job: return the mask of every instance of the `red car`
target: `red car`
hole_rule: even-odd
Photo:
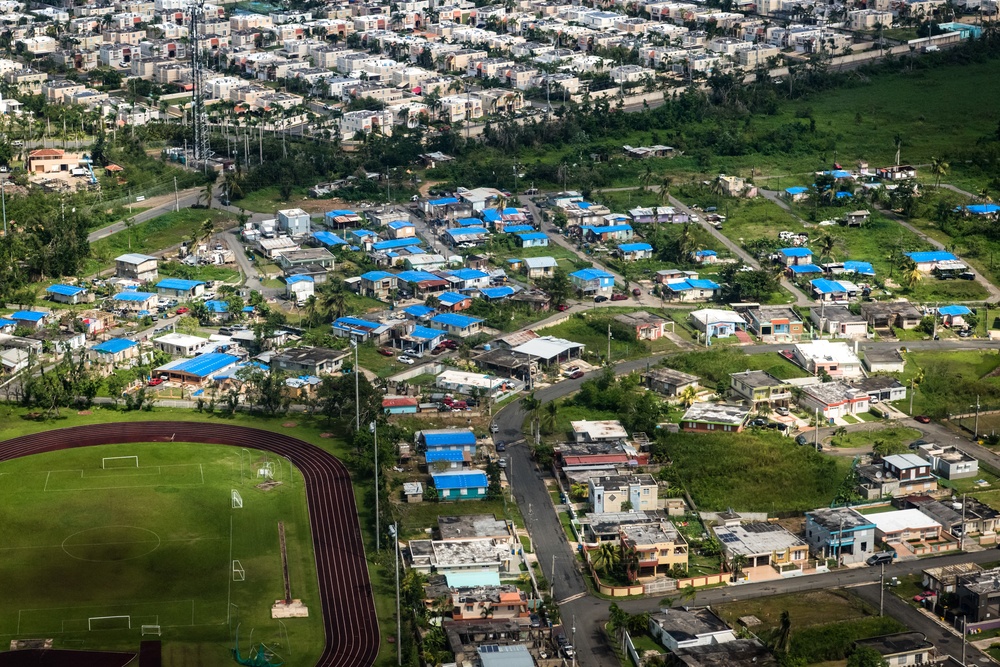
[[[930,423],[931,421],[930,417],[929,417],[925,415],[919,415],[913,418],[919,423],[926,424]]]
[[[445,339],[438,346],[448,349],[455,350],[459,347],[458,343],[453,340]]]
[[[190,311],[187,307],[180,307],[182,308],[178,308],[176,312],[178,315],[182,315]]]
[[[379,348],[378,353],[384,356],[388,357],[392,357],[394,356],[394,352],[392,349],[388,348]]]
[[[159,378],[154,378],[149,381],[148,384],[150,386],[157,386],[163,383],[164,381],[163,379],[158,377]]]
[[[634,288],[632,291],[633,296],[637,297],[641,297],[642,292],[640,288]]]
[[[618,301],[627,300],[628,298],[629,297],[625,294],[621,293],[616,293],[612,295],[611,300],[614,301]]]
[[[580,370],[578,370],[570,375],[568,379],[579,379],[583,377],[584,377],[584,371]]]
[[[928,590],[914,596],[913,600],[916,602],[923,602],[926,600],[936,597],[937,594],[933,591]]]
[[[569,307],[568,305],[564,304],[559,304],[561,305],[557,306],[557,311],[561,312],[566,311]]]

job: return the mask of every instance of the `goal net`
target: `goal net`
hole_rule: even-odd
[[[134,455],[132,456],[124,456],[106,457],[102,458],[102,469],[119,468],[138,468],[138,457]]]
[[[131,616],[127,615],[119,615],[115,616],[101,616],[88,618],[88,630],[92,631],[97,630],[108,630],[131,629]]]
[[[161,629],[160,625],[141,625],[141,634],[144,636],[148,635],[152,635],[161,636]]]
[[[239,560],[233,560],[232,563],[233,581],[241,582],[245,580],[245,571]]]
[[[241,495],[237,490],[233,489],[231,492],[232,506],[233,509],[243,508],[243,501]]]

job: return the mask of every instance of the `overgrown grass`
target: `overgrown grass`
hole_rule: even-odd
[[[83,270],[85,274],[95,273],[112,265],[115,257],[128,252],[150,254],[180,244],[183,240],[193,238],[206,220],[212,220],[218,230],[234,224],[235,220],[231,214],[217,210],[189,209],[174,212],[170,212],[134,226],[129,230],[125,230],[91,244],[91,258],[86,262]]]
[[[1000,365],[1000,355],[994,350],[953,350],[949,351],[915,351],[906,354],[907,363],[905,372],[901,376],[901,381],[908,386],[912,377],[924,377],[913,396],[913,414],[926,414],[936,417],[943,417],[950,413],[971,411],[978,398],[985,409],[1000,407],[1000,377],[990,376]],[[907,411],[909,400],[898,402],[897,407]]]
[[[730,374],[750,370],[763,370],[780,379],[789,379],[809,376],[806,372],[783,357],[775,353],[747,354],[739,349],[720,347],[709,351],[684,353],[668,357],[662,362],[664,366],[695,375],[703,379],[705,385],[709,387],[724,381],[728,387]]]
[[[830,444],[837,447],[853,448],[858,447],[866,447],[872,445],[875,440],[881,440],[892,445],[903,445],[920,438],[920,432],[915,429],[898,426],[890,426],[886,428],[869,430],[853,431],[842,435],[832,436]]]
[[[426,502],[400,505],[400,533],[404,538],[427,537],[426,528],[437,528],[437,520],[439,516],[464,516],[478,514],[492,515],[499,519],[505,518],[514,522],[517,527],[523,528],[524,524],[516,503],[485,499],[455,502]]]
[[[586,345],[585,355],[588,360],[607,357],[608,345],[608,322],[613,318],[602,309],[595,310],[573,315],[566,321],[555,326],[547,327],[542,330],[543,334],[563,338]],[[676,345],[666,337],[655,341],[628,341],[611,338],[611,360],[616,361],[645,357],[652,354],[677,350]],[[648,312],[656,313],[655,309],[647,309]]]
[[[724,510],[730,507],[738,511],[797,512],[828,505],[835,497],[839,486],[850,468],[850,462],[841,457],[827,457],[808,447],[797,447],[793,439],[770,432],[745,432],[740,433],[672,434],[666,436],[667,449],[673,461],[673,466],[700,510]]]

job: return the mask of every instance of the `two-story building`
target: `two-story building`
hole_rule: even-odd
[[[750,331],[765,341],[798,339],[803,333],[803,321],[792,308],[781,306],[764,306],[743,311]]]
[[[854,386],[841,382],[828,382],[806,385],[801,387],[800,406],[810,413],[818,411],[820,418],[831,423],[848,415],[852,416],[868,412],[870,408],[870,397],[868,393]]]
[[[604,475],[591,477],[588,481],[590,506],[593,513],[616,512],[626,511],[630,509],[646,511],[656,510],[658,505],[658,488],[655,479],[648,473],[632,475]]]
[[[924,494],[932,491],[936,491],[938,487],[936,479],[933,475],[930,462],[913,453],[908,453],[888,456],[883,459],[883,465],[886,472],[899,480],[899,491],[897,495],[903,495]]]
[[[157,280],[158,275],[157,258],[137,253],[130,253],[116,257],[116,277],[123,278],[140,282],[151,282]]]
[[[271,368],[295,375],[311,375],[316,376],[331,375],[339,372],[343,365],[344,360],[350,356],[350,352],[346,350],[336,350],[320,347],[305,346],[285,349],[271,357]]]
[[[817,340],[808,342],[795,344],[793,348],[793,360],[808,372],[817,376],[826,374],[834,378],[858,378],[862,377],[861,361],[846,343],[823,340]]]
[[[765,371],[757,370],[749,370],[742,372],[730,374],[730,388],[732,392],[749,402],[753,410],[757,410],[761,404],[765,404],[771,407],[787,407],[792,396],[791,391],[791,384],[775,377]]]
[[[576,271],[570,274],[570,279],[575,288],[584,296],[589,296],[610,295],[613,290],[615,281],[614,275],[600,269],[592,268],[587,268]]]
[[[669,521],[662,521],[657,524],[649,525],[624,525],[620,527],[620,542],[625,548],[634,550],[638,558],[638,578],[656,578],[676,568],[687,570],[689,554],[687,542]]]
[[[876,551],[875,524],[865,516],[850,508],[823,508],[806,513],[805,537],[817,558],[834,559],[841,565],[849,565],[863,563]]]

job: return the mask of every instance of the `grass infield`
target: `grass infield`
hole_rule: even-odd
[[[223,446],[173,443],[144,443],[81,448],[36,455],[0,463],[0,507],[4,507],[4,539],[0,546],[0,581],[5,582],[0,617],[0,644],[13,639],[52,638],[58,648],[138,650],[143,625],[160,625],[165,665],[227,664],[238,623],[245,654],[252,629],[255,643],[264,641],[287,660],[291,655],[302,664],[314,663],[323,645],[314,558],[302,478],[282,459],[267,453]],[[310,619],[286,619],[283,626],[270,618],[270,604],[284,596],[277,522],[284,521],[292,594],[310,606]],[[269,466],[279,486],[262,490],[258,471]],[[233,509],[232,490],[240,492],[243,508]],[[246,578],[234,581],[234,559]]]

